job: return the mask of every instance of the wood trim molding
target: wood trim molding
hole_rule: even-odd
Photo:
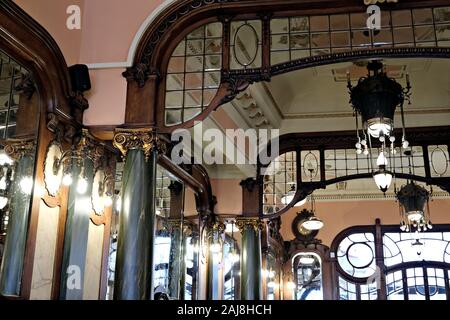
[[[310,57],[270,66],[270,35],[267,18],[304,15],[330,14],[352,12],[365,12],[366,6],[362,0],[349,0],[344,2],[336,0],[238,0],[182,0],[167,6],[161,11],[144,33],[136,50],[133,65],[124,74],[128,82],[126,125],[156,126],[159,133],[170,133],[179,128],[191,128],[196,121],[201,121],[220,106],[232,100],[250,85],[256,82],[269,81],[272,76],[320,65],[376,57],[421,57],[450,58],[450,48],[406,48],[372,49]],[[222,58],[223,62],[221,83],[215,97],[206,109],[193,119],[174,126],[166,126],[164,105],[165,95],[165,73],[170,57],[167,53],[172,51],[179,42],[190,32],[199,26],[219,20],[223,23],[223,49]],[[263,41],[262,67],[257,69],[233,70],[228,69],[230,43],[228,38],[231,19],[264,19]],[[402,0],[402,2],[381,4],[382,9],[394,10],[409,8],[418,8],[450,5],[450,0]]]

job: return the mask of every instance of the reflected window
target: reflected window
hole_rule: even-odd
[[[316,253],[299,253],[293,260],[293,269],[295,289],[295,300],[323,300],[322,268],[321,258]]]
[[[399,226],[381,226],[382,236],[378,242],[375,241],[373,226],[357,227],[353,233],[352,228],[347,230],[344,237],[333,245],[337,263],[339,300],[376,300],[384,292],[377,286],[383,278],[386,284],[386,300],[448,300],[450,296],[449,283],[450,261],[450,225],[435,225],[433,230],[421,233],[409,232],[397,232]],[[376,252],[382,252],[383,258],[378,260],[378,264],[383,264],[384,272],[377,272],[376,261]]]

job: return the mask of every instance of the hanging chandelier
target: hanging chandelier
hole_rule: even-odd
[[[400,230],[407,232],[416,232],[425,231],[428,229],[432,229],[432,224],[430,218],[429,205],[430,193],[423,187],[418,185],[412,181],[408,181],[408,183],[401,188],[396,194],[396,197],[399,202],[400,208],[400,214],[402,219],[400,223]],[[425,206],[428,209],[425,211]]]
[[[350,95],[350,101],[355,111],[357,138],[356,149],[357,155],[362,154],[369,156],[372,172],[376,185],[382,192],[386,192],[389,188],[392,181],[393,173],[389,168],[390,166],[388,158],[396,153],[395,146],[396,139],[394,133],[394,117],[397,107],[400,106],[401,117],[402,121],[402,142],[401,146],[404,150],[410,146],[406,136],[405,124],[403,107],[405,99],[409,101],[411,87],[408,74],[406,77],[407,85],[404,89],[398,82],[393,79],[388,77],[386,73],[383,69],[383,64],[379,61],[372,61],[367,64],[368,76],[359,79],[358,84],[354,87],[352,86],[349,73],[347,73],[348,87]],[[376,168],[373,168],[372,159],[372,139],[378,140],[381,146],[379,155],[377,156]],[[360,129],[359,119],[361,119],[362,125]]]

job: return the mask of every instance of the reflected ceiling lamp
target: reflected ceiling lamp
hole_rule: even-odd
[[[394,116],[397,108],[399,105],[401,114],[402,126],[402,143],[401,147],[405,149],[409,147],[409,143],[406,137],[404,113],[403,107],[405,100],[409,101],[411,88],[408,74],[406,77],[407,86],[404,89],[398,82],[393,79],[388,77],[386,73],[383,69],[383,64],[379,61],[372,61],[367,64],[368,76],[360,78],[357,85],[353,86],[350,79],[350,74],[347,72],[348,86],[350,94],[350,100],[355,112],[357,137],[356,150],[357,154],[363,154],[372,159],[372,154],[373,150],[372,139],[379,140],[380,146],[380,153],[377,160],[377,168],[372,170],[374,179],[377,186],[382,192],[386,192],[389,188],[392,181],[393,174],[389,169],[389,165],[388,156],[396,154],[395,145],[396,139],[394,135]],[[359,119],[361,119],[362,125],[360,129]],[[371,159],[370,164],[373,166]],[[386,146],[390,143],[389,147]]]
[[[414,231],[419,232],[432,229],[432,223],[430,219],[429,205],[430,193],[428,190],[412,181],[408,181],[408,183],[401,188],[396,194],[396,197],[399,202],[400,212],[402,219],[400,223],[400,230],[407,232],[412,232]]]
[[[296,185],[292,183],[290,191],[287,192],[281,199],[281,201],[283,205],[287,205],[291,203],[293,200],[296,193]],[[304,205],[306,203],[307,199],[305,198],[295,204],[294,207],[300,207]]]
[[[309,231],[318,231],[323,228],[324,224],[322,220],[315,216],[315,200],[313,195],[310,196],[311,200],[311,210],[309,211],[306,210],[305,215],[306,215],[310,216],[308,217],[301,223],[301,227],[306,230]]]

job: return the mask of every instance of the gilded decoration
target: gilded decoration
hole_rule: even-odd
[[[113,144],[121,153],[125,158],[129,150],[138,149],[143,150],[147,160],[149,157],[151,152],[156,148],[157,151],[161,153],[166,153],[166,146],[164,142],[157,136],[156,132],[152,129],[116,129],[115,135],[113,140]]]

